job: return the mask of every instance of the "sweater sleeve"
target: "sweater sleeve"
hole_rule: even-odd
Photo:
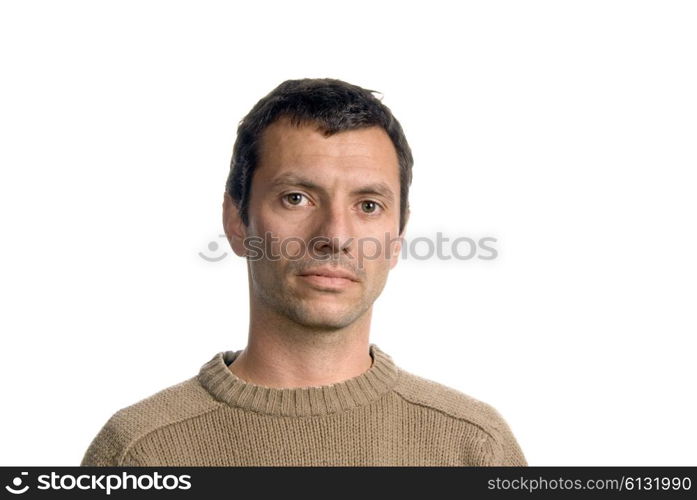
[[[496,416],[494,430],[492,434],[495,443],[493,448],[494,454],[491,465],[494,466],[527,466],[528,464],[524,455],[520,447],[509,426],[500,414],[494,410]]]
[[[133,462],[128,452],[132,447],[135,441],[134,436],[133,429],[123,417],[123,410],[116,413],[110,418],[93,439],[87,449],[79,466],[120,466],[141,465]]]
[[[83,457],[80,466],[116,466],[120,465],[119,460],[122,451],[121,446],[121,440],[119,434],[113,427],[110,421],[104,426],[92,440]]]

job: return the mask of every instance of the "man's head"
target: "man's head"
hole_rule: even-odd
[[[408,197],[413,159],[400,125],[388,109],[368,90],[334,79],[287,80],[257,103],[239,125],[223,205],[225,231],[235,252],[248,258],[251,298],[307,328],[336,329],[348,326],[368,311],[384,287],[389,270],[396,265],[409,212]],[[355,279],[347,281],[320,278],[307,275],[320,268],[345,272]],[[262,242],[263,252],[250,252],[250,241],[255,237]]]

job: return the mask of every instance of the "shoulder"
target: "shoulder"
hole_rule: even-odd
[[[81,462],[81,466],[114,466],[123,465],[123,461],[130,448],[143,437],[162,427],[187,420],[217,409],[220,405],[200,384],[196,376],[164,389],[148,397],[115,412],[107,421],[89,446]]]
[[[409,403],[430,408],[445,414],[455,419],[462,420],[479,427],[486,432],[497,425],[501,419],[497,411],[490,405],[474,398],[455,389],[400,369],[400,375],[394,390]]]
[[[508,424],[496,408],[489,404],[474,398],[458,390],[400,369],[395,391],[409,404],[416,405],[438,412],[465,425],[475,426],[485,434],[491,441],[492,452],[495,456],[492,461],[504,465],[526,465],[525,459],[514,437]]]

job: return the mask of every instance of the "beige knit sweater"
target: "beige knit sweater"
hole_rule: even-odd
[[[81,462],[83,466],[370,466],[416,466],[439,465],[462,466],[527,465],[524,456],[507,424],[495,409],[451,388],[416,376],[397,367],[387,354],[371,343],[372,367],[359,376],[328,386],[288,389],[269,388],[248,383],[235,376],[227,367],[241,351],[220,352],[202,366],[198,375],[116,412],[93,439]]]

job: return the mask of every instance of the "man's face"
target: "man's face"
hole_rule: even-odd
[[[315,125],[292,126],[283,118],[270,125],[264,132],[259,150],[259,159],[251,187],[248,228],[241,224],[237,215],[233,218],[241,236],[263,238],[264,257],[248,259],[252,299],[308,328],[336,329],[348,326],[366,313],[383,290],[390,269],[396,265],[401,245],[399,231],[399,170],[397,154],[389,137],[382,128],[377,127],[341,132],[325,138]],[[308,274],[321,268],[346,272],[356,279],[331,278]],[[239,239],[231,238],[237,255],[252,255],[240,247]],[[226,194],[225,210],[237,212]],[[256,249],[263,246],[255,242]]]

